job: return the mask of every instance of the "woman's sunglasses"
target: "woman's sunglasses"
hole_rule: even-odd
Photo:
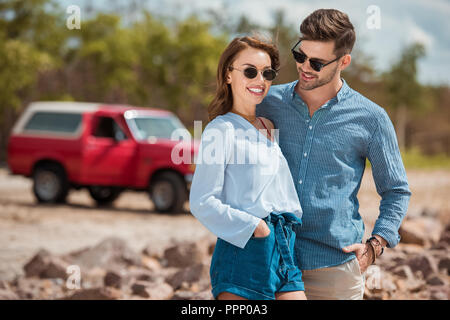
[[[343,56],[341,56],[329,62],[325,63],[323,63],[318,61],[313,58],[311,59],[310,57],[309,62],[311,67],[314,71],[319,72],[320,72],[322,68],[336,61],[342,57]],[[301,41],[300,39],[299,43],[298,41],[291,50],[292,53],[294,58],[297,62],[301,64],[305,62],[308,58],[304,53],[298,52],[294,50]]]
[[[274,70],[269,68],[270,69],[265,69],[261,71],[257,70],[255,67],[248,67],[242,70],[240,69],[235,68],[231,65],[229,68],[230,71],[235,70],[243,72],[244,76],[248,78],[249,79],[254,79],[258,74],[258,72],[261,72],[264,79],[268,81],[270,81],[274,80],[278,73]]]

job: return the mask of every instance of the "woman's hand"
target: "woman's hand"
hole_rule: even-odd
[[[269,235],[271,231],[264,220],[261,219],[260,223],[259,223],[254,232],[253,235],[255,238],[259,238],[266,237]]]

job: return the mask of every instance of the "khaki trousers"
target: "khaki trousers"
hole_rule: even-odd
[[[362,300],[363,298],[365,285],[365,276],[361,273],[358,261],[356,258],[341,265],[325,268],[310,270],[302,270],[302,276],[305,286],[305,293],[308,300]]]

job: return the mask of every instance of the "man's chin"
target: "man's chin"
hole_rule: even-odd
[[[303,90],[312,90],[318,87],[317,83],[304,83],[304,82],[300,80],[299,83],[299,88]]]

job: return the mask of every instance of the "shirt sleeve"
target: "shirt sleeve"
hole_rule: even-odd
[[[377,118],[377,126],[368,147],[368,158],[372,167],[372,173],[375,183],[377,192],[381,197],[379,216],[375,223],[372,235],[376,234],[387,240],[387,246],[391,248],[396,246],[400,240],[400,236],[398,232],[402,221],[406,214],[411,194],[408,183],[405,169],[401,157],[394,128],[387,114],[384,112]]]
[[[202,224],[218,237],[240,248],[244,248],[261,219],[241,210],[232,207],[221,200],[224,186],[225,171],[231,158],[232,143],[231,131],[226,122],[219,120],[213,121],[208,124],[203,132],[196,161],[196,167],[191,186],[189,199],[191,212]]]

